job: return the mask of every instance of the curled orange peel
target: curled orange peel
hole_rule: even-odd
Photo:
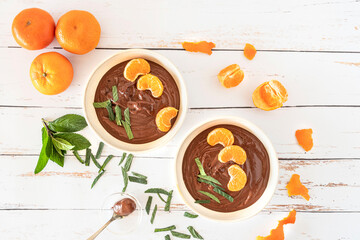
[[[183,42],[182,45],[185,50],[191,52],[198,52],[205,53],[209,55],[213,54],[212,53],[212,49],[215,48],[215,44],[212,42],[202,41],[198,41],[200,42]]]
[[[244,54],[247,59],[252,60],[255,56],[257,51],[256,50],[254,46],[248,43],[246,43],[244,50]]]
[[[301,196],[308,201],[309,201],[310,197],[308,193],[308,189],[302,184],[300,180],[300,176],[297,174],[293,174],[289,182],[286,187],[288,191],[288,195],[291,196],[299,195]]]
[[[305,151],[309,151],[312,149],[313,145],[313,140],[312,136],[313,130],[311,129],[301,129],[296,131],[295,135],[299,144]]]

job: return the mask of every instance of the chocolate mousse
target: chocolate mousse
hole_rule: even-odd
[[[150,73],[160,79],[164,87],[161,97],[157,98],[153,97],[149,90],[138,90],[136,85],[137,81],[131,82],[124,78],[124,69],[128,61],[120,63],[110,69],[101,79],[96,90],[94,102],[102,102],[113,98],[112,87],[117,86],[119,100],[113,103],[113,111],[116,103],[123,111],[129,107],[130,113],[131,128],[134,138],[130,140],[124,128],[117,125],[115,121],[110,121],[108,111],[104,108],[96,108],[97,116],[101,124],[109,134],[122,141],[135,144],[141,144],[151,142],[167,134],[159,130],[156,125],[155,120],[157,114],[163,107],[169,107],[180,108],[180,96],[178,87],[174,79],[168,71],[157,63],[147,60],[151,69]],[[176,121],[176,117],[171,120],[172,124]]]
[[[218,125],[203,131],[192,140],[187,149],[184,155],[182,168],[183,178],[187,189],[195,200],[209,199],[205,196],[197,191],[207,191],[216,196],[220,201],[220,203],[213,201],[201,204],[208,209],[220,212],[231,212],[243,209],[248,207],[255,203],[262,195],[268,183],[270,171],[270,163],[268,154],[262,142],[254,135],[245,129],[232,125]],[[231,161],[224,163],[219,162],[218,157],[219,152],[224,148],[221,144],[210,146],[207,141],[208,134],[215,128],[225,128],[231,131],[234,137],[234,145],[238,145],[244,149],[247,155],[247,159],[244,164],[239,166],[246,172],[247,180],[245,187],[239,191],[234,192],[227,189],[227,185],[230,179],[228,172],[228,168],[235,163]],[[207,175],[212,177],[219,181],[227,194],[228,194],[235,200],[231,202],[224,197],[212,191],[213,187],[208,184],[202,182],[198,182],[199,169],[194,158],[199,158]]]

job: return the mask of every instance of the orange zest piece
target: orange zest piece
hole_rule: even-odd
[[[142,59],[138,58],[140,59],[133,59],[126,64],[124,71],[124,77],[128,80],[132,82],[134,82],[137,78],[138,76],[148,74],[150,71],[150,66],[148,62],[146,60]]]
[[[230,175],[230,179],[227,185],[227,187],[229,190],[230,191],[239,191],[244,188],[245,184],[246,186],[247,178],[246,174],[244,171],[239,165],[233,164],[235,165],[231,165],[228,169],[228,174]]]
[[[198,52],[205,53],[209,55],[213,54],[212,53],[212,49],[215,48],[215,44],[211,42],[203,41],[199,41],[201,42],[183,42],[182,45],[185,50],[191,52]]]
[[[225,163],[229,161],[232,161],[238,164],[243,165],[245,162],[247,158],[247,156],[245,150],[239,146],[235,145],[230,145],[232,146],[228,146],[222,149],[218,155],[218,160],[223,163]]]
[[[301,196],[308,201],[309,201],[310,197],[308,193],[308,189],[302,184],[300,180],[300,176],[297,174],[293,174],[289,182],[286,187],[288,190],[288,195],[291,196],[299,195]]]
[[[168,132],[171,128],[171,120],[177,116],[178,110],[173,107],[165,107],[158,112],[156,116],[156,124],[158,129],[163,132]]]
[[[252,60],[255,56],[257,51],[256,50],[254,46],[248,43],[246,43],[244,50],[244,54],[247,59]]]
[[[234,137],[231,131],[225,128],[216,128],[209,133],[207,137],[207,141],[209,145],[213,146],[219,143],[225,147],[232,145],[234,142]]]
[[[244,73],[240,68],[238,64],[232,64],[220,71],[218,75],[218,78],[220,82],[225,88],[229,88],[234,87],[240,84],[244,78]]]
[[[140,90],[150,90],[152,94],[153,97],[157,98],[161,96],[163,92],[164,88],[162,83],[160,79],[157,77],[151,74],[147,74],[141,77],[140,77],[137,83],[137,89]]]
[[[279,81],[275,80],[271,80],[262,84],[256,88],[252,95],[253,101],[255,106],[263,110],[268,111],[273,110],[279,108],[283,105],[283,103],[287,101],[288,95],[287,91],[285,88]]]
[[[296,131],[295,135],[299,144],[305,151],[309,151],[312,149],[313,145],[313,140],[312,136],[313,130],[311,129],[301,129]]]
[[[274,229],[271,230],[270,235],[265,237],[259,236],[255,239],[258,240],[284,240],[285,238],[284,233],[283,226],[287,224],[294,224],[296,220],[296,211],[294,210],[292,210],[287,217],[286,217],[282,220],[279,221],[278,226]]]

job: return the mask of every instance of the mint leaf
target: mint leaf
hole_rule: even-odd
[[[67,114],[53,121],[49,122],[49,126],[50,130],[57,132],[76,132],[81,130],[85,128],[87,125],[85,118],[79,115],[73,114]]]
[[[45,129],[42,129],[42,138],[43,143],[42,147],[36,167],[34,171],[35,174],[37,174],[43,170],[47,164],[48,163],[49,157],[47,154],[47,150],[49,143],[51,140],[47,133]]]
[[[113,121],[115,120],[115,116],[113,111],[111,103],[110,104],[106,106],[107,111],[108,111],[109,118],[112,122]]]
[[[122,126],[121,120],[122,118],[121,114],[121,110],[119,106],[117,104],[115,107],[115,117],[116,123],[118,126]]]
[[[118,101],[119,97],[118,96],[118,90],[116,85],[115,85],[112,87],[113,101],[117,102],[115,101]]]
[[[93,105],[95,108],[106,108],[110,103],[111,105],[111,101],[109,100],[107,100],[103,102],[94,102]]]
[[[79,134],[75,133],[57,133],[53,135],[55,136],[54,137],[63,139],[70,143],[70,144],[74,146],[75,147],[71,149],[73,150],[82,150],[87,148],[91,146],[91,144],[86,138]]]
[[[61,138],[57,137],[52,137],[52,141],[54,145],[57,150],[70,150],[74,148],[74,146],[70,143],[67,141]],[[58,151],[61,156],[63,154]]]
[[[60,150],[62,154],[61,156],[54,148],[50,157],[50,160],[54,162],[60,166],[63,167],[64,165],[64,158],[65,152]]]
[[[124,114],[125,122],[130,126],[131,126],[130,119],[130,115],[129,108],[127,108],[124,110]]]
[[[128,137],[130,140],[134,138],[130,125],[126,122],[122,120],[123,121],[121,121],[124,128]]]

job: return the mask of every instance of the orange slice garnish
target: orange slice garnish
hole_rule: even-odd
[[[244,50],[244,54],[247,59],[252,60],[255,56],[257,51],[256,50],[254,46],[248,43],[245,46]]]
[[[310,197],[308,193],[308,189],[302,184],[300,180],[300,176],[297,174],[293,174],[289,182],[286,187],[288,191],[288,195],[290,196],[299,195],[301,196],[308,201],[309,201]]]
[[[244,77],[244,73],[240,68],[238,64],[232,64],[220,71],[218,75],[218,78],[220,82],[225,88],[229,88],[234,87],[240,84],[242,81]]]
[[[294,224],[296,220],[296,211],[294,210],[292,210],[287,217],[286,217],[282,220],[279,221],[278,226],[274,229],[271,230],[270,235],[265,237],[259,236],[255,239],[258,240],[283,240],[285,239],[284,232],[284,228],[283,230],[284,225],[289,224]]]
[[[209,145],[213,146],[217,144],[220,144],[224,146],[225,147],[232,145],[234,142],[234,137],[232,133],[232,132],[225,128],[216,128],[209,133],[207,137],[207,141]]]
[[[243,165],[245,162],[247,158],[247,156],[245,150],[239,146],[235,145],[230,145],[232,146],[228,146],[222,149],[218,155],[218,160],[223,163],[225,163],[229,161],[232,161],[241,165]]]
[[[156,116],[156,124],[158,129],[163,132],[167,132],[170,130],[171,126],[171,120],[175,117],[177,116],[178,110],[173,107],[165,107],[158,112]]]
[[[157,98],[161,96],[163,92],[164,88],[162,83],[160,79],[157,77],[151,74],[147,74],[141,77],[140,77],[137,83],[137,89],[140,90],[150,90],[152,94],[153,97]]]
[[[230,191],[239,191],[244,188],[245,184],[246,186],[247,178],[246,174],[244,171],[239,165],[233,164],[235,165],[231,165],[228,169],[228,174],[230,175],[230,179],[227,185],[227,187],[229,190]]]
[[[199,42],[183,42],[182,45],[185,50],[191,52],[198,52],[205,53],[209,55],[213,54],[212,53],[212,49],[215,48],[215,44],[211,42],[201,41]]]
[[[128,80],[132,82],[134,82],[137,78],[138,76],[143,75],[144,75],[150,72],[150,66],[148,62],[145,60],[140,58],[138,59],[133,59],[126,64],[124,71],[124,77]]]
[[[312,136],[313,130],[311,129],[301,129],[296,131],[295,135],[299,144],[305,151],[309,151],[312,149],[313,145],[313,140]]]
[[[252,96],[255,106],[263,110],[269,111],[272,110],[279,108],[283,105],[283,103],[287,101],[288,96],[287,92],[285,88],[279,81],[275,80],[271,80],[271,81],[266,82],[257,87]]]

